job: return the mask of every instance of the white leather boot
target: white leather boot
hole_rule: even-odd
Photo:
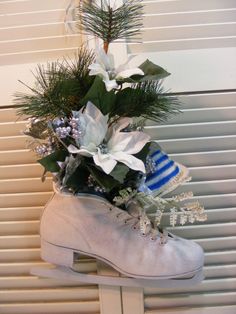
[[[139,227],[139,220],[126,212],[112,205],[104,199],[96,196],[88,195],[75,196],[71,194],[61,193],[55,193],[53,197],[44,210],[41,221],[41,256],[46,261],[58,265],[69,267],[73,267],[74,253],[79,253],[91,256],[101,260],[105,262],[123,274],[130,277],[155,280],[160,279],[191,277],[203,269],[203,252],[200,246],[192,241],[183,239],[170,234],[155,233],[153,229],[148,230],[147,234],[142,234]]]

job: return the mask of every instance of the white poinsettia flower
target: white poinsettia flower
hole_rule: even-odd
[[[114,59],[113,55],[108,53],[107,55],[104,50],[105,49],[98,49],[96,55],[96,62],[91,64],[88,68],[90,69],[89,75],[94,76],[92,75],[97,75],[101,77],[106,86],[107,91],[112,91],[110,90],[115,89],[118,87],[117,80],[122,80],[120,79],[128,78],[134,75],[144,75],[144,72],[139,68],[129,68],[129,62],[132,57],[129,58],[126,63],[123,64],[116,68],[115,69]]]
[[[133,170],[145,172],[144,162],[132,155],[139,152],[150,139],[149,135],[139,131],[129,132],[123,132],[121,131],[131,123],[131,118],[122,118],[114,126],[108,127],[108,116],[104,116],[99,109],[90,102],[89,101],[84,111],[80,113],[80,119],[84,134],[80,140],[80,146],[79,148],[72,145],[67,146],[69,152],[93,158],[95,164],[101,167],[106,174],[109,174],[114,168],[118,162],[123,163]]]

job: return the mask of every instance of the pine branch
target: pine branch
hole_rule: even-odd
[[[81,1],[81,5],[78,9],[78,18],[80,22],[80,26],[85,32],[96,36],[104,41],[104,49],[107,51],[110,43],[118,39],[129,38],[140,34],[140,29],[142,26],[142,22],[143,6],[141,0],[125,0],[123,4],[120,7],[116,8],[111,7],[109,0],[101,3],[103,4],[100,6],[93,2],[86,0],[85,1]]]
[[[120,117],[124,116],[133,117],[141,117],[152,120],[158,122],[164,122],[168,119],[170,115],[176,114],[180,112],[179,108],[180,104],[177,98],[172,96],[168,96],[164,90],[160,81],[147,81],[132,85],[132,88],[126,88],[117,93],[117,99],[116,104],[113,111],[111,112],[110,117],[118,115]]]
[[[89,75],[88,66],[94,61],[94,54],[85,48],[81,48],[76,56],[74,60],[64,60],[61,62],[57,62],[49,63],[45,66],[39,65],[34,75],[36,82],[35,87],[30,87],[26,85],[30,90],[32,94],[18,93],[15,94],[15,103],[21,107],[18,114],[24,114],[44,120],[52,119],[57,117],[70,115],[72,110],[79,110],[82,106],[80,102],[88,91],[93,83],[94,78]]]

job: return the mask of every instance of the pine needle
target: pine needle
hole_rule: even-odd
[[[72,110],[78,110],[81,108],[80,101],[85,95],[92,85],[94,78],[90,76],[88,66],[94,61],[94,54],[90,51],[83,47],[78,52],[74,60],[66,60],[49,63],[45,66],[39,65],[38,66],[34,75],[36,82],[35,87],[30,87],[23,83],[31,92],[30,94],[22,93],[15,93],[15,102],[20,108],[18,113],[20,114],[27,115],[44,120],[52,119],[56,117],[64,117],[70,115]]]
[[[78,15],[79,23],[78,27],[82,27],[82,30],[89,34],[96,36],[104,41],[104,46],[108,46],[112,42],[118,39],[126,39],[140,34],[140,29],[142,26],[142,22],[143,6],[141,0],[125,0],[122,5],[116,8],[111,6],[109,1],[103,1],[100,7],[95,1],[91,3],[91,1],[86,0],[81,2],[81,4],[78,9]]]
[[[141,117],[158,122],[164,122],[171,116],[169,115],[177,114],[181,111],[179,109],[180,105],[179,101],[176,97],[170,96],[163,89],[161,81],[147,81],[141,83],[135,84],[130,88],[126,88],[117,93],[117,99],[116,106],[109,116],[116,116]]]

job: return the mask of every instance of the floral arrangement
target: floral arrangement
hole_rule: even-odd
[[[171,161],[156,143],[151,141],[149,136],[144,131],[144,126],[147,119],[162,123],[172,114],[179,113],[179,103],[176,98],[167,94],[162,87],[162,80],[170,74],[161,67],[148,60],[133,68],[129,66],[129,60],[120,66],[115,66],[114,57],[109,51],[109,47],[112,43],[123,39],[131,40],[140,33],[143,7],[140,0],[126,0],[122,5],[115,7],[106,2],[99,5],[84,1],[78,9],[79,26],[85,32],[93,35],[100,39],[102,44],[94,52],[82,46],[74,59],[49,63],[46,67],[38,66],[35,74],[36,82],[35,87],[29,87],[31,94],[16,93],[16,101],[20,108],[19,113],[30,117],[26,132],[32,139],[30,146],[40,158],[38,161],[44,168],[43,180],[47,171],[51,173],[58,188],[73,193],[91,193],[101,195],[120,208],[131,211],[135,208],[138,212],[144,227],[148,224],[159,225],[162,215],[166,210],[170,211],[171,224],[175,225],[178,219],[181,224],[205,219],[203,208],[196,202],[183,204],[184,200],[192,196],[189,192],[165,200],[162,196],[186,180],[188,176],[187,169]],[[163,184],[158,189],[155,177],[159,177],[159,159],[154,159],[162,153],[161,159],[168,161],[169,167],[174,167],[175,174],[170,178],[166,176],[162,178]],[[165,175],[163,168],[161,174]]]

